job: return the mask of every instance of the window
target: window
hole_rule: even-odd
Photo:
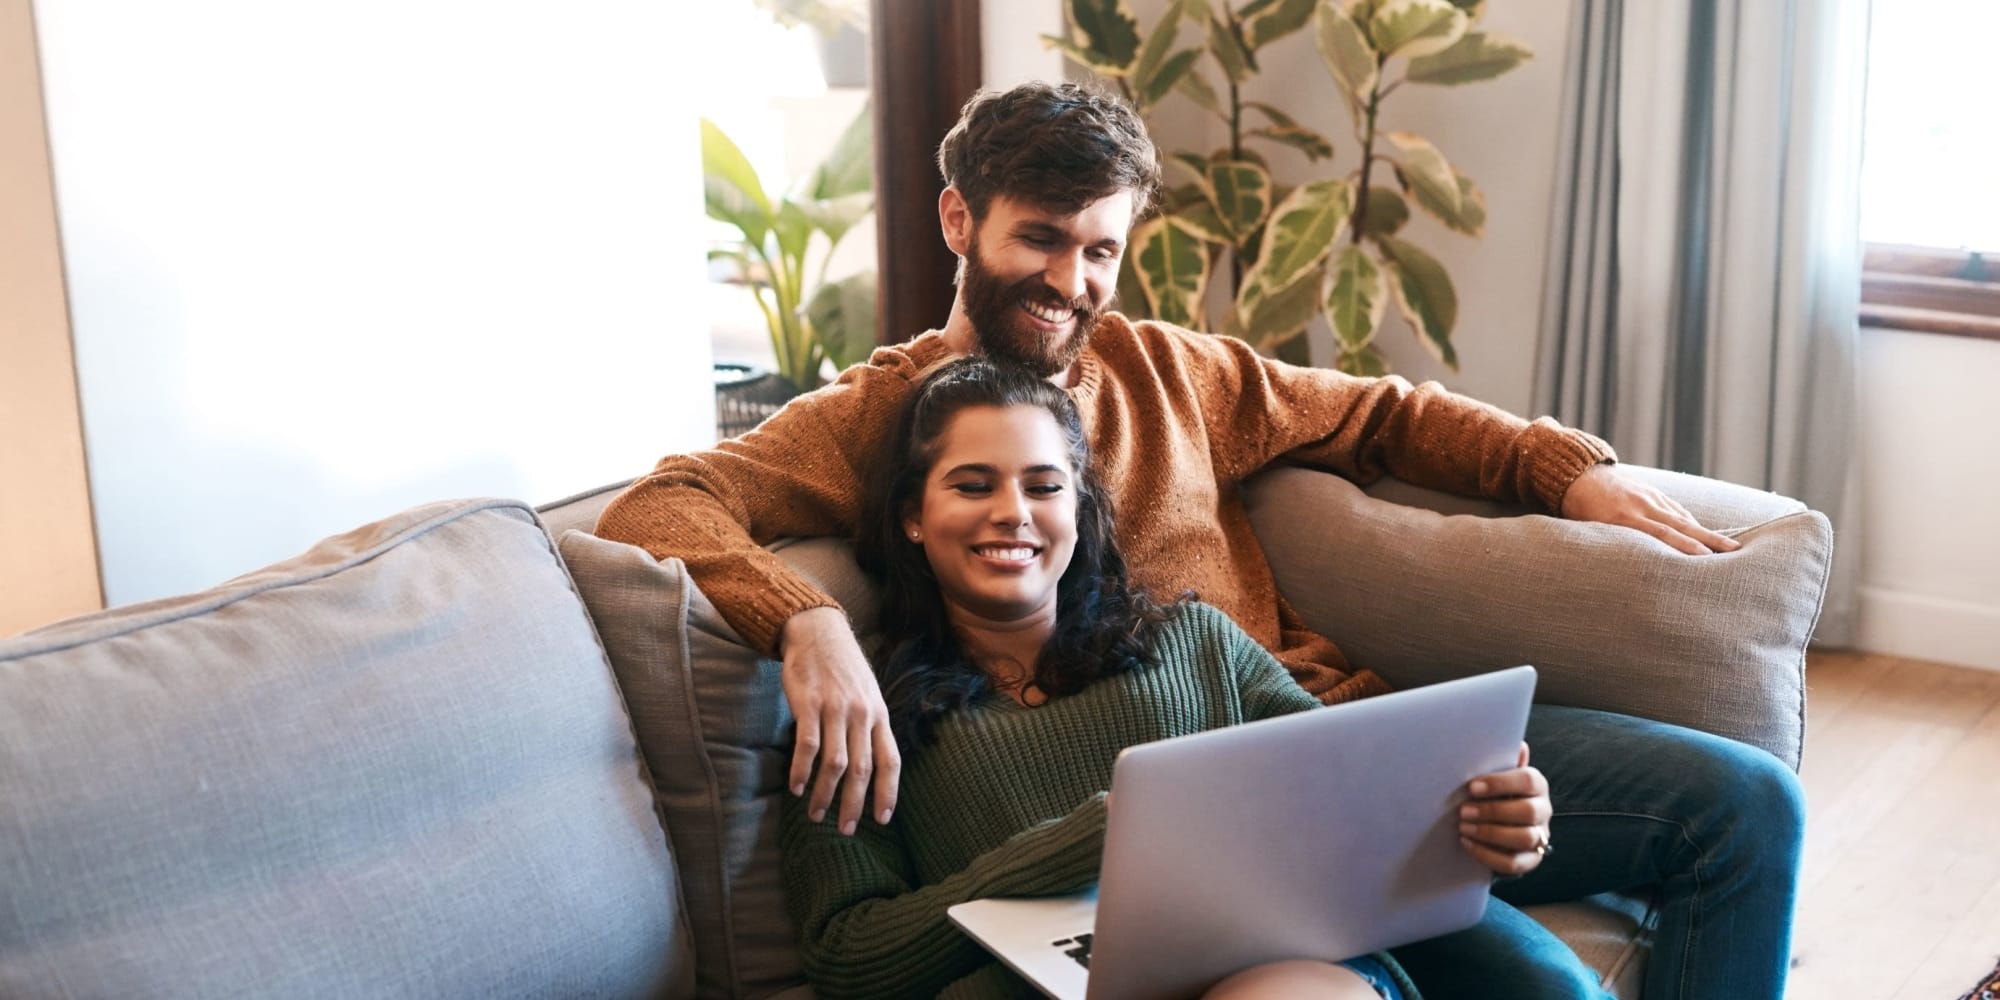
[[[1872,5],[1861,210],[1862,236],[1867,245],[1862,292],[1862,321],[1866,324],[2000,339],[2000,130],[1992,127],[1989,41],[2000,34],[2000,5],[1989,0],[1900,0]]]

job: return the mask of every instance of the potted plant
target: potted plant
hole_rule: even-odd
[[[740,237],[710,251],[710,256],[734,262],[738,280],[750,287],[768,325],[779,376],[797,393],[820,386],[823,363],[831,361],[836,370],[865,359],[876,343],[876,283],[873,269],[831,283],[826,280],[827,265],[840,241],[872,211],[872,155],[868,110],[865,106],[837,141],[830,155],[809,175],[781,194],[771,194],[739,147],[713,121],[701,120],[706,214],[734,226]]]
[[[1116,86],[1146,116],[1171,95],[1181,95],[1220,119],[1229,131],[1225,148],[1173,151],[1166,160],[1183,182],[1168,188],[1160,214],[1135,228],[1120,285],[1126,307],[1193,328],[1230,333],[1288,359],[1304,361],[1305,327],[1324,315],[1338,345],[1337,368],[1356,374],[1386,374],[1389,364],[1373,342],[1391,301],[1429,351],[1454,371],[1458,363],[1451,337],[1457,314],[1456,292],[1443,264],[1399,233],[1415,208],[1468,236],[1481,235],[1487,214],[1484,194],[1432,142],[1416,134],[1384,128],[1383,104],[1404,85],[1461,85],[1498,77],[1532,57],[1526,45],[1477,29],[1486,0],[1256,0],[1234,7],[1229,0],[1173,0],[1156,23],[1144,31],[1119,0],[1066,0],[1069,36],[1044,39]],[[1335,144],[1274,104],[1244,99],[1244,85],[1258,75],[1260,51],[1293,35],[1311,38],[1352,123],[1356,164],[1287,184],[1275,176],[1259,149],[1292,148],[1315,164],[1334,160]],[[1227,307],[1209,314],[1210,284],[1227,281]],[[1184,28],[1195,42],[1180,48]]]

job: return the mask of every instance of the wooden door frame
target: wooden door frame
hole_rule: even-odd
[[[956,257],[943,242],[938,223],[937,200],[942,184],[934,159],[938,144],[958,118],[963,105],[982,85],[980,0],[871,0],[872,83],[878,272],[879,281],[877,343],[894,345],[945,324],[953,298]]]

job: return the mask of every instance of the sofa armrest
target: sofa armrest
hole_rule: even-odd
[[[1275,469],[1248,484],[1245,500],[1281,591],[1311,627],[1334,640],[1355,665],[1374,670],[1400,688],[1525,662],[1539,668],[1538,701],[1615,711],[1698,728],[1766,749],[1796,769],[1804,740],[1804,652],[1817,619],[1831,560],[1832,532],[1825,517],[1788,498],[1708,479],[1634,466],[1620,467],[1678,499],[1708,526],[1745,542],[1737,552],[1690,558],[1627,528],[1552,518],[1385,481],[1365,492],[1338,476],[1302,469]]]

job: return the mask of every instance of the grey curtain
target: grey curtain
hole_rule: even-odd
[[[1868,0],[1574,0],[1551,247],[1536,375],[1535,408],[1611,440],[1625,460],[1720,478],[1795,496],[1832,518],[1838,540],[1835,567],[1816,641],[1845,646],[1853,636],[1857,552],[1853,419],[1860,257],[1857,210]]]

